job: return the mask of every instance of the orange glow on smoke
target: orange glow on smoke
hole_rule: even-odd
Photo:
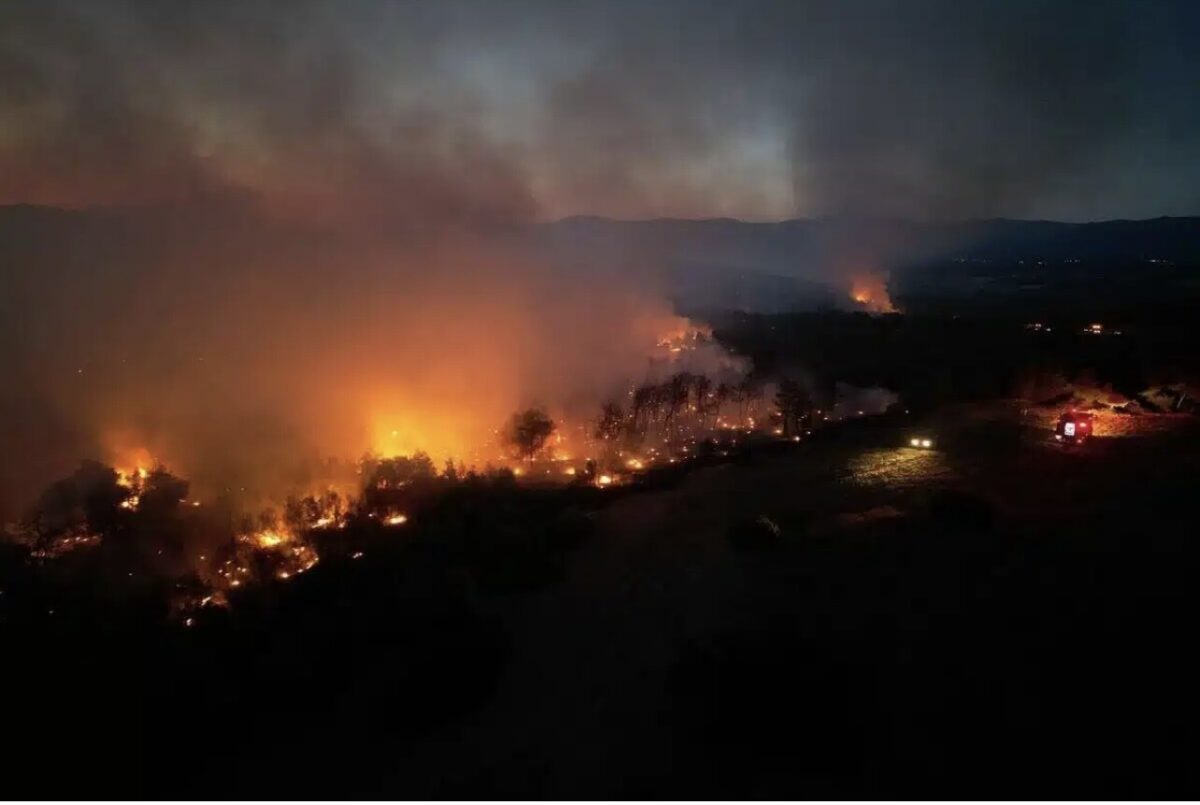
[[[852,280],[850,294],[853,301],[862,308],[870,312],[881,313],[892,313],[898,311],[893,304],[887,289],[886,278],[878,275],[865,274],[855,276]]]
[[[344,322],[347,335],[306,345],[301,360],[282,347],[264,356],[228,349],[220,362],[210,352],[188,367],[183,392],[147,393],[130,401],[118,394],[87,414],[94,424],[97,459],[117,469],[130,494],[123,508],[137,509],[144,474],[161,466],[190,484],[186,505],[227,497],[239,511],[280,510],[287,498],[332,490],[349,499],[360,493],[359,459],[369,454],[385,459],[426,453],[439,473],[449,460],[458,471],[508,468],[529,481],[553,477],[564,483],[581,471],[586,457],[601,455],[593,431],[601,402],[625,399],[637,382],[661,382],[675,372],[726,373],[743,371],[738,363],[711,341],[711,330],[661,308],[635,300],[629,308],[617,306],[600,326],[576,327],[578,301],[563,308],[561,324],[549,338],[540,319],[548,308],[501,300],[470,297],[459,302],[458,318],[446,319],[413,310],[398,331],[391,321]],[[532,460],[518,456],[505,431],[511,415],[532,406],[542,407],[555,423],[555,433]],[[267,531],[242,535],[243,547],[268,551],[297,542],[298,535]],[[200,405],[190,389],[204,382],[203,394],[219,396],[219,404]],[[323,514],[305,528],[339,528],[339,517]],[[647,456],[624,457],[622,469],[642,469],[653,460]],[[601,485],[618,482],[614,475],[595,481]]]

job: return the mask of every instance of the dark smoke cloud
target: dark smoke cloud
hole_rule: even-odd
[[[153,211],[138,209],[107,213],[64,213],[33,209],[0,210],[0,263],[17,268],[0,276],[0,356],[6,380],[0,391],[0,522],[14,518],[37,490],[87,456],[128,468],[159,459],[194,482],[193,490],[206,498],[228,491],[277,500],[324,484],[327,460],[352,461],[371,449],[389,454],[426,450],[440,460],[451,456],[480,467],[499,456],[494,431],[518,408],[538,403],[577,422],[642,375],[660,334],[680,325],[652,280],[617,268],[583,275],[561,270],[552,258],[504,231],[455,228],[417,237],[351,229],[312,229],[250,212],[189,206]]]
[[[871,3],[857,15],[820,15],[811,23],[809,87],[800,101],[796,148],[797,187],[823,209],[846,214],[877,213],[911,217],[1030,216],[1079,218],[1197,212],[1196,146],[1175,138],[1180,131],[1197,131],[1195,85],[1200,63],[1190,42],[1200,28],[1195,4],[1098,2],[1085,5],[1014,1],[970,3]],[[1180,184],[1178,170],[1193,180]],[[1160,170],[1146,170],[1156,160]]]
[[[1200,78],[1200,10],[1187,1],[1069,3],[1040,0],[792,2],[451,2],[431,3],[225,2],[168,4],[132,0],[6,4],[0,11],[1,199],[89,204],[230,193],[260,196],[290,212],[352,220],[432,222],[458,212],[471,221],[596,212],[626,217],[720,215],[766,218],[828,213],[917,217],[1052,216],[1076,218],[1196,212],[1200,123],[1194,88]]]
[[[370,20],[351,25],[334,5],[308,2],[183,4],[171,7],[141,2],[64,3],[6,6],[0,53],[0,90],[6,137],[0,144],[0,200],[80,206],[145,204],[159,202],[252,203],[271,213],[339,225],[405,227],[529,219],[534,205],[515,161],[482,135],[470,98],[433,93],[431,86],[414,81],[417,96],[389,105],[377,55],[387,53],[387,69],[417,75],[433,47],[419,26],[397,26],[393,40],[375,35],[375,51],[369,51]]]
[[[1129,217],[1194,213],[1200,205],[1198,8],[1191,2],[820,2],[407,2],[46,0],[0,3],[0,203],[100,209],[83,215],[0,209],[0,353],[7,383],[0,393],[6,451],[0,462],[0,518],[12,515],[6,489],[67,471],[80,454],[119,450],[112,442],[148,442],[191,474],[217,480],[276,473],[295,456],[322,455],[375,442],[403,411],[471,419],[467,441],[520,404],[596,399],[641,363],[640,346],[666,318],[654,255],[619,251],[574,273],[524,240],[529,222],[563,215],[784,217],[806,215]],[[854,224],[844,224],[801,273],[876,271],[881,252],[913,251],[903,227],[869,243]]]

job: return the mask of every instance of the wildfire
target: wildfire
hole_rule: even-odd
[[[752,433],[768,427],[771,393],[746,381],[744,364],[724,354],[709,330],[677,316],[665,321],[656,320],[637,332],[636,354],[651,367],[642,383],[622,375],[607,389],[616,399],[576,395],[567,402],[550,397],[543,411],[555,423],[553,433],[530,452],[514,455],[514,439],[502,423],[522,394],[503,373],[473,375],[449,403],[437,388],[384,383],[354,399],[354,427],[331,431],[319,447],[320,467],[315,461],[283,489],[258,489],[257,462],[229,478],[207,467],[194,479],[176,474],[177,465],[164,463],[179,447],[127,430],[105,437],[107,458],[120,487],[113,504],[126,512],[111,521],[146,538],[164,572],[187,571],[188,584],[175,586],[189,621],[207,607],[227,605],[249,586],[300,576],[320,562],[319,550],[351,553],[358,525],[404,526],[409,516],[397,510],[420,512],[425,495],[437,495],[464,479],[490,481],[518,475],[521,487],[583,483],[601,488],[633,485],[648,468],[684,464],[707,455],[705,448],[718,433],[726,446],[731,431]],[[54,544],[44,538],[39,548],[48,556],[102,541],[84,528],[60,529]],[[172,546],[193,534],[205,536],[204,544],[187,542],[176,559]],[[347,543],[336,548],[337,529],[347,529]],[[602,408],[610,427],[598,427]],[[100,477],[111,490],[111,474]]]
[[[56,559],[76,549],[98,545],[102,541],[100,536],[89,532],[85,529],[80,528],[58,536],[46,543],[33,549],[30,555],[37,559]]]
[[[291,536],[281,531],[273,529],[267,529],[251,535],[250,540],[258,547],[266,549],[270,549],[275,548],[291,540]]]
[[[136,511],[140,502],[141,493],[150,472],[143,467],[139,466],[131,471],[117,470],[117,484],[130,492],[129,496],[119,504],[120,508],[130,511]]]
[[[299,543],[291,547],[282,567],[276,573],[277,578],[284,580],[308,571],[318,563],[319,558],[315,550],[303,543]]]
[[[879,275],[860,275],[854,277],[851,284],[850,295],[852,300],[863,309],[876,313],[893,313],[897,311],[891,300],[887,287],[886,278]]]
[[[683,352],[695,349],[711,337],[711,329],[700,327],[685,319],[679,321],[672,329],[658,338],[656,346],[671,355],[677,355]]]
[[[320,560],[315,549],[288,530],[280,527],[269,527],[247,534],[240,535],[237,540],[244,548],[269,555],[275,568],[274,574],[277,579],[287,580],[312,569]],[[236,587],[247,580],[248,556],[239,561],[228,560],[220,573],[231,587]]]

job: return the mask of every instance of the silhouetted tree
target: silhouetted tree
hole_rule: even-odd
[[[121,517],[117,507],[131,496],[131,491],[119,484],[117,474],[113,469],[94,461],[84,461],[72,475],[54,483],[42,493],[27,519],[26,527],[40,542],[70,531],[86,531],[99,535],[110,533]]]
[[[731,387],[730,392],[730,400],[737,405],[737,418],[740,423],[745,418],[745,406],[748,399],[748,390],[744,380]]]
[[[693,385],[693,391],[696,411],[702,425],[707,427],[708,417],[714,415],[720,409],[716,394],[713,390],[713,381],[704,375],[699,375],[694,378]]]
[[[341,519],[344,513],[343,501],[339,493],[331,489],[319,495],[311,495],[301,498],[289,497],[286,502],[283,515],[285,524],[293,531],[301,531],[320,526],[333,525]]]
[[[665,387],[655,384],[647,384],[636,388],[634,396],[635,426],[641,428],[651,423],[656,423],[662,414],[666,400]]]
[[[665,399],[666,413],[666,423],[669,428],[676,419],[678,415],[687,405],[691,395],[692,381],[692,375],[686,372],[681,372],[671,377],[663,387],[663,395]]]
[[[155,516],[164,516],[174,512],[188,496],[190,485],[187,480],[174,476],[162,466],[158,466],[149,472],[142,485],[138,510],[145,514]]]
[[[655,387],[648,385],[644,385],[636,388],[633,394],[631,415],[632,425],[635,429],[643,425],[643,416],[649,413],[655,393]]]
[[[744,420],[747,413],[747,406],[752,411],[756,408],[756,404],[761,401],[764,395],[763,383],[758,379],[752,376],[748,376],[741,381],[738,387],[741,407],[740,412],[740,418]]]
[[[784,435],[788,436],[800,433],[804,423],[811,414],[812,406],[812,400],[805,386],[791,378],[780,381],[774,398],[782,420]]]
[[[396,488],[418,480],[432,479],[437,475],[433,461],[426,453],[419,451],[410,456],[404,456],[382,459],[371,456],[364,458],[361,471],[367,488],[381,489]]]
[[[715,397],[715,418],[719,419],[724,405],[735,397],[736,391],[734,387],[725,382],[721,382],[716,388]]]
[[[507,442],[515,448],[519,456],[529,460],[542,449],[555,429],[554,421],[540,408],[531,408],[514,414],[509,423],[505,436]]]
[[[603,404],[600,416],[597,422],[594,433],[595,438],[605,441],[613,441],[618,438],[624,429],[625,421],[625,413],[619,404],[613,400]]]

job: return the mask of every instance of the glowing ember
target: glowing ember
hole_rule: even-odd
[[[385,524],[393,526],[401,525],[405,524],[408,520],[407,516],[403,514],[395,514],[388,517],[384,520]]]
[[[30,555],[37,559],[56,559],[76,549],[98,545],[101,541],[101,536],[87,532],[83,527],[75,530],[66,532],[51,539],[40,541],[39,545],[31,550]]]

